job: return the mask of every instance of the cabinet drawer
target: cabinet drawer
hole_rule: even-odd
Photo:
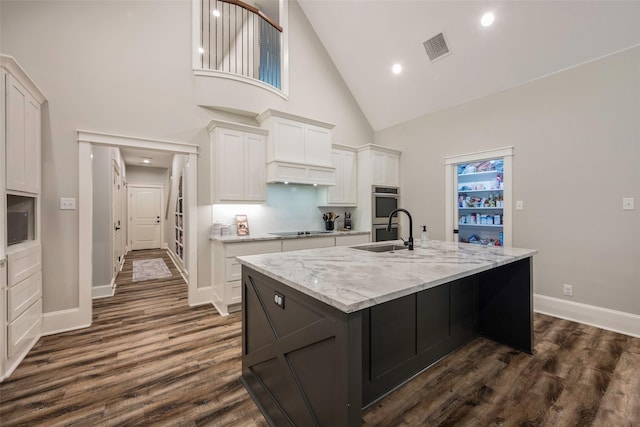
[[[8,343],[7,348],[8,358],[12,358],[21,353],[39,336],[40,323],[42,307],[40,299],[33,304],[15,320],[8,325]]]
[[[226,277],[226,281],[236,281],[241,280],[242,271],[241,268],[241,264],[234,258],[227,258],[225,267]]]
[[[310,238],[302,238],[287,240],[283,240],[283,251],[290,251],[308,249],[322,248],[335,246],[335,242],[334,237],[312,237]]]
[[[278,240],[273,241],[269,240],[270,241],[261,241],[242,243],[233,243],[225,245],[226,253],[227,258],[246,255],[265,254],[263,253],[281,252],[281,242]]]
[[[227,304],[231,304],[240,303],[242,299],[241,281],[235,281],[233,282],[227,282]]]
[[[38,272],[12,287],[8,289],[8,312],[7,314],[9,323],[15,319],[30,306],[41,297],[41,287],[42,277],[41,272]]]
[[[40,245],[35,245],[24,249],[8,254],[8,284],[10,287],[19,283],[35,273],[41,270],[41,250]]]
[[[369,234],[364,234],[362,235],[356,235],[336,236],[336,246],[349,246],[358,244],[369,243]]]

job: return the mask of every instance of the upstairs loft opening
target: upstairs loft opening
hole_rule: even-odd
[[[193,66],[195,74],[240,80],[286,96],[288,79],[286,62],[288,45],[288,36],[285,28],[288,18],[288,0],[261,0],[254,2],[250,0],[194,0],[194,53]]]

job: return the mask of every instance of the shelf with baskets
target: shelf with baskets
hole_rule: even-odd
[[[184,248],[185,244],[184,239],[184,222],[183,199],[183,175],[181,174],[179,178],[177,189],[177,194],[175,210],[175,253],[180,260],[184,262]]]

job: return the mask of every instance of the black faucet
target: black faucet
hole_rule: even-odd
[[[409,219],[409,238],[406,242],[401,238],[403,241],[405,246],[408,246],[408,250],[414,250],[414,242],[412,232],[412,217],[410,213],[404,209],[400,208],[394,210],[390,213],[389,218],[388,224],[386,230],[391,231],[392,222],[392,218],[395,213],[399,211],[406,213]]]

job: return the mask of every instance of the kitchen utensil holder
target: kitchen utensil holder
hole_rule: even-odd
[[[329,220],[325,220],[325,227],[327,231],[331,231],[334,230],[335,222],[336,221]]]

